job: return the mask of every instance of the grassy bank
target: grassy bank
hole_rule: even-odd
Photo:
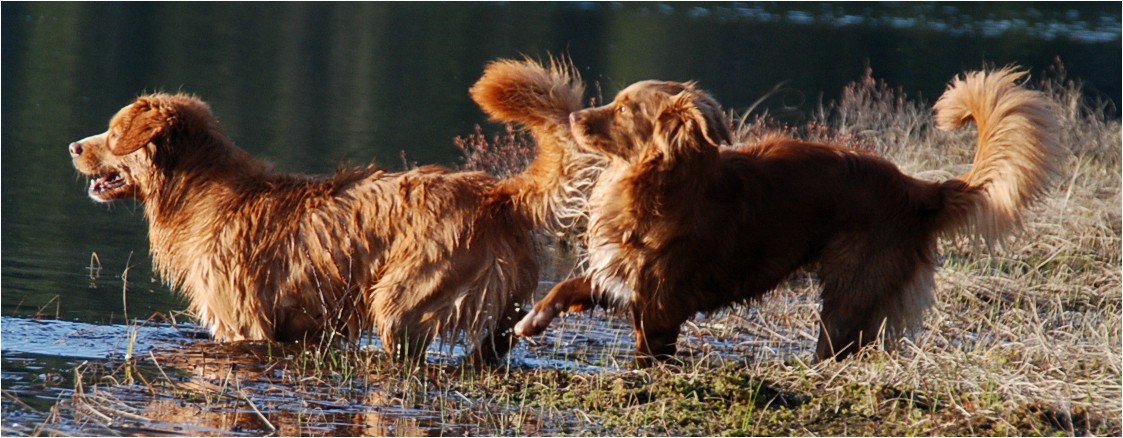
[[[438,360],[425,366],[394,364],[374,350],[305,349],[298,346],[198,343],[125,361],[86,365],[75,371],[75,395],[60,402],[34,433],[54,434],[415,435],[1122,435],[1121,276],[1121,126],[1109,105],[1085,100],[1080,84],[1066,80],[1061,67],[1036,77],[1031,86],[1047,93],[1056,103],[1063,127],[1061,138],[1070,151],[1055,189],[1029,213],[1022,232],[993,249],[968,241],[942,241],[942,267],[936,275],[936,304],[921,330],[892,348],[874,348],[843,362],[809,363],[817,333],[815,280],[797,275],[757,306],[720,313],[686,324],[681,344],[683,364],[631,370],[631,339],[625,324],[602,313],[565,317],[544,337],[522,343],[508,366],[476,371]],[[882,153],[912,175],[939,180],[964,172],[974,154],[974,131],[947,133],[934,130],[931,109],[867,75],[847,90],[837,103],[822,108],[805,125],[782,125],[763,115],[745,119],[750,132],[781,129],[800,137],[840,142]],[[526,138],[509,132],[496,143],[524,143]],[[491,144],[488,153],[515,155],[502,144]],[[478,137],[462,144],[476,149],[486,138]],[[508,156],[490,162],[518,162]],[[487,163],[486,154],[471,159]]]

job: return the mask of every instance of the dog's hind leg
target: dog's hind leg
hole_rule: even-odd
[[[849,257],[847,262],[837,260],[825,261],[821,264],[820,277],[823,283],[821,318],[822,322],[816,353],[816,360],[845,358],[878,338],[879,334],[884,333],[888,339],[895,339],[911,328],[919,325],[925,310],[931,306],[934,300],[932,295],[934,264],[933,260],[934,250],[905,251],[902,247],[889,251],[880,251],[875,255],[867,257]]]
[[[416,302],[416,297],[431,295],[432,282],[407,282],[394,277],[386,276],[366,292],[372,297],[371,319],[375,325],[384,350],[396,360],[416,360],[424,358],[426,350],[438,334],[440,321],[431,317],[426,317],[424,310]]]

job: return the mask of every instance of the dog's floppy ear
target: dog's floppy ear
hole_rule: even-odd
[[[705,123],[704,129],[702,131],[707,140],[714,145],[727,145],[732,144],[732,135],[729,124],[720,106],[713,98],[703,93],[693,92],[695,97],[694,102]]]
[[[688,88],[672,98],[659,115],[654,128],[656,141],[665,142],[666,153],[674,153],[709,146],[716,147],[720,145],[732,143],[732,136],[724,115],[716,102],[706,94]]]
[[[119,156],[131,153],[153,142],[159,137],[167,132],[177,121],[174,106],[159,96],[148,96],[137,99],[117,121],[117,126],[111,127],[110,138],[110,149],[112,153]]]

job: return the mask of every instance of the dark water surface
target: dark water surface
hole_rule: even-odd
[[[1119,103],[1121,74],[1120,3],[721,3],[717,4],[505,3],[2,3],[2,213],[0,270],[5,431],[15,422],[34,422],[74,385],[65,379],[78,364],[121,356],[131,330],[127,320],[178,321],[177,329],[163,322],[146,325],[138,332],[140,350],[196,341],[181,311],[185,304],[153,277],[141,209],[130,201],[101,206],[85,197],[85,181],[71,168],[67,143],[104,130],[110,115],[145,91],[187,91],[206,99],[237,144],[288,172],[329,173],[340,163],[363,164],[373,161],[400,170],[403,152],[410,162],[457,165],[459,157],[451,139],[471,133],[476,123],[497,132],[466,94],[487,61],[502,57],[570,55],[597,93],[609,98],[623,86],[640,79],[696,80],[730,109],[745,109],[780,85],[761,108],[783,119],[798,122],[820,103],[835,99],[844,85],[859,78],[866,65],[891,85],[931,102],[954,74],[988,65],[1020,64],[1039,74],[1060,57],[1072,78],[1083,80],[1093,95]],[[577,344],[598,346],[631,341],[604,321]],[[523,354],[528,366],[569,366],[552,355]]]

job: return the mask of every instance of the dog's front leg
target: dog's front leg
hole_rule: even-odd
[[[555,285],[547,295],[535,305],[533,309],[516,324],[515,333],[520,336],[532,336],[542,333],[556,316],[563,312],[572,312],[590,310],[595,306],[591,281],[588,277],[576,277]]]

